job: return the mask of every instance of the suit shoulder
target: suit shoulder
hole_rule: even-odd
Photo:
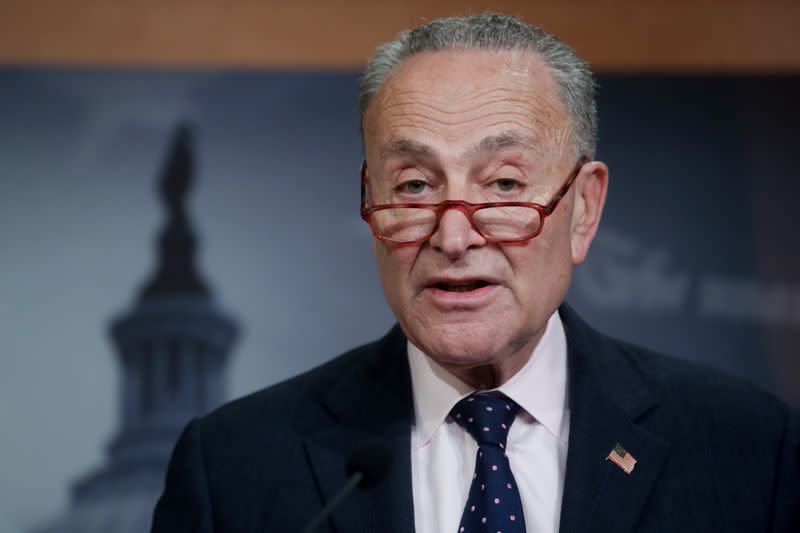
[[[341,375],[366,364],[386,340],[385,337],[373,342],[356,347],[316,367],[290,378],[226,403],[200,419],[201,425],[208,428],[221,429],[233,429],[251,426],[255,420],[271,420],[277,423],[283,423],[289,420],[304,420],[313,419],[310,412],[304,412],[302,416],[294,417],[297,410],[313,410],[319,403],[319,399]]]
[[[663,405],[672,406],[689,415],[712,417],[723,426],[736,427],[763,427],[767,425],[782,429],[791,413],[790,407],[774,395],[740,378],[698,363],[663,354],[616,339],[608,339],[616,344],[624,358],[634,367],[651,386]]]

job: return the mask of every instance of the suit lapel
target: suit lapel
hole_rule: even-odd
[[[571,421],[566,475],[561,514],[561,533],[576,533],[584,531],[621,533],[632,530],[666,459],[669,444],[637,424],[648,411],[655,408],[656,400],[632,361],[625,357],[617,345],[589,328],[569,307],[563,305],[560,311],[567,332]],[[606,459],[616,444],[621,444],[637,461],[630,475],[613,462]]]
[[[570,408],[570,431],[566,475],[561,514],[560,533],[632,531],[667,456],[669,444],[637,424],[649,410],[656,408],[656,400],[633,362],[624,356],[618,345],[592,330],[565,304],[560,310],[567,334],[568,352]],[[358,490],[333,513],[332,522],[337,533],[374,532],[405,533],[414,531],[410,454],[410,433],[413,404],[405,338],[396,326],[352,371],[342,376],[322,402],[333,418],[333,423],[317,431],[305,440],[306,451],[324,499],[328,501],[346,483],[345,470],[347,460],[366,441],[380,440],[389,447],[393,461],[386,478],[372,489]],[[622,445],[638,461],[629,475],[606,457],[616,444]]]
[[[413,532],[414,528],[410,456],[410,431],[413,406],[409,371],[406,355],[406,340],[397,326],[349,374],[343,375],[325,397],[324,405],[334,419],[334,423],[308,437],[305,442],[310,463],[326,502],[346,483],[345,469],[348,458],[367,441],[380,441],[389,448],[392,459],[387,475],[380,483],[369,489],[358,489],[333,512],[332,521],[338,533],[382,531],[402,533]]]

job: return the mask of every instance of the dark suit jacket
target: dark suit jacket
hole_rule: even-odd
[[[711,371],[627,345],[595,332],[564,305],[561,310],[567,336],[571,425],[560,531],[564,533],[591,532],[800,532],[799,428],[797,416],[773,397]],[[381,439],[389,445],[394,457],[388,476],[373,489],[360,491],[344,502],[320,530],[330,532],[414,532],[410,461],[410,431],[413,409],[405,338],[397,326],[381,340],[353,350],[314,370],[236,401],[188,425],[177,444],[168,471],[165,490],[155,510],[153,532],[296,532],[345,482],[345,463],[351,454],[366,440]],[[606,458],[618,442],[638,460],[630,476]]]

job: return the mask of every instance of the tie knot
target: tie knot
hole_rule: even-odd
[[[474,393],[458,402],[451,411],[450,414],[454,421],[464,428],[481,445],[487,444],[505,448],[509,429],[521,407],[503,394]]]

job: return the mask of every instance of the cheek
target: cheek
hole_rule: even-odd
[[[548,220],[543,232],[537,239],[543,237],[540,243],[542,248],[541,253],[546,259],[548,264],[551,264],[555,268],[571,268],[572,248],[569,213],[570,214],[571,203],[565,201]]]
[[[553,224],[540,235],[523,247],[508,247],[505,251],[506,256],[513,269],[516,295],[521,303],[539,300],[545,295],[552,291],[561,291],[565,281],[569,279],[572,265],[571,258],[571,244],[569,231],[564,229],[564,224]]]
[[[391,256],[386,249],[385,245],[376,239],[373,239],[373,253],[375,257],[382,285],[386,291],[387,287],[387,282],[391,281],[394,277],[393,273],[394,269],[393,261],[391,260]]]
[[[416,256],[416,252],[413,247],[391,248],[379,241],[374,240],[373,245],[373,250],[376,260],[382,285],[388,299],[393,301],[400,294],[407,290],[411,285],[411,267]]]

